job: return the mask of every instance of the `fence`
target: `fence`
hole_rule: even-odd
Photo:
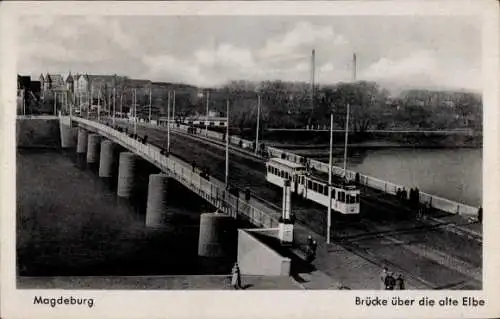
[[[171,155],[167,156],[162,154],[159,148],[150,144],[144,144],[132,138],[105,125],[92,121],[80,118],[71,118],[88,129],[94,131],[132,151],[155,165],[188,188],[228,215],[235,217],[243,215],[253,224],[259,227],[268,228],[273,228],[278,227],[279,223],[277,218],[251,205],[244,199],[240,195],[236,196],[225,190],[225,184],[211,177],[210,180],[201,177],[198,171],[193,169],[192,166],[182,160]]]
[[[430,203],[435,208],[449,213],[470,216],[477,216],[478,208],[450,200],[423,192],[420,192],[420,202],[424,204]],[[400,185],[359,173],[360,184],[392,195],[396,194],[397,189],[410,188],[404,185]],[[276,148],[267,146],[266,150],[270,157],[284,157],[289,160],[298,163],[304,162],[305,158],[301,156]],[[312,159],[308,159],[309,166],[321,172],[328,173],[328,164]],[[230,143],[234,145],[239,145],[240,140],[243,148],[251,148],[254,142],[235,136],[230,136]],[[222,133],[201,129],[199,135],[221,141],[225,134]],[[343,168],[336,166],[332,166],[332,174],[339,176],[343,176],[344,172]],[[347,178],[352,180],[356,177],[356,172],[348,170],[345,173]],[[179,124],[177,130],[187,133],[188,125],[183,124]]]

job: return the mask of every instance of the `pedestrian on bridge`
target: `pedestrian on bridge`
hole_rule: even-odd
[[[380,276],[381,282],[381,290],[385,290],[386,288],[385,281],[386,283],[386,278],[388,275],[388,268],[386,267],[384,267],[382,271]]]
[[[403,186],[403,189],[401,195],[403,200],[407,200],[408,199],[408,195],[406,190]]]
[[[396,285],[396,280],[394,277],[392,272],[388,272],[386,277],[385,278],[385,283],[384,281],[385,286],[385,290],[394,290]]]
[[[237,262],[236,262],[233,267],[232,272],[231,285],[235,290],[240,289],[242,289],[241,280],[241,275],[239,267]]]
[[[396,290],[405,290],[405,284],[404,279],[402,275],[403,274],[398,274],[398,276],[395,283],[396,283]]]

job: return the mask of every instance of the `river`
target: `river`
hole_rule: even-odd
[[[416,186],[424,192],[473,206],[480,207],[482,200],[482,149],[463,148],[455,149],[392,148],[380,149],[360,149],[349,150],[348,169],[360,172],[364,174],[401,185]],[[314,150],[290,150],[305,155],[309,153],[311,158],[315,158],[324,162],[328,162],[328,150],[323,148]],[[343,167],[342,149],[336,149],[334,160],[334,165]]]
[[[71,275],[75,276],[96,275],[158,275],[181,274],[228,274],[231,268],[227,261],[208,261],[197,256],[200,214],[210,209],[198,198],[188,192],[175,182],[169,182],[168,191],[169,211],[174,214],[175,225],[161,229],[152,229],[145,227],[144,206],[131,201],[118,199],[112,185],[99,177],[91,167],[86,167],[75,155],[74,151],[65,153],[50,151],[17,150],[17,259],[20,276],[38,276]]]

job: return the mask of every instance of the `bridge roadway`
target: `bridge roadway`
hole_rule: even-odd
[[[473,240],[459,231],[451,231],[446,227],[433,219],[421,220],[396,218],[409,210],[393,197],[365,187],[362,191],[361,212],[363,217],[359,220],[339,222],[336,217],[333,227],[336,242],[346,249],[359,255],[380,266],[387,265],[391,270],[404,273],[429,288],[453,288],[456,284],[471,289],[481,289],[482,249],[479,241]],[[281,210],[282,190],[266,182],[264,161],[233,147],[230,154],[229,179],[230,185],[242,188],[250,187],[252,194],[277,209]],[[198,167],[205,166],[210,169],[210,174],[219,179],[224,181],[225,161],[225,152],[223,143],[205,140],[172,130],[170,145],[172,153],[185,159],[189,162],[195,161]],[[325,237],[326,211],[324,207],[311,202],[293,198],[292,209],[299,223],[305,225],[321,236]],[[137,124],[137,133],[142,136],[148,135],[148,142],[160,147],[166,147],[166,128],[151,127]],[[129,132],[134,128],[128,123],[119,123],[123,127],[128,126]],[[329,269],[322,269],[327,273]]]

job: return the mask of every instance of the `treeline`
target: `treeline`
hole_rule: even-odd
[[[329,127],[331,111],[334,115],[334,127],[342,130],[345,126],[347,104],[350,104],[350,129],[356,132],[364,132],[369,129],[458,129],[467,128],[477,130],[482,130],[482,100],[479,94],[464,92],[413,90],[404,91],[397,96],[391,96],[388,91],[374,82],[361,81],[353,83],[341,83],[334,85],[317,87],[312,95],[310,86],[305,83],[293,83],[278,81],[269,81],[254,83],[238,81],[216,90],[212,90],[210,97],[210,108],[225,114],[225,101],[227,97],[231,101],[230,122],[241,129],[255,127],[257,116],[257,94],[261,95],[261,128],[284,128]],[[193,109],[204,115],[203,107]]]
[[[189,116],[205,116],[206,112],[207,92],[209,96],[209,110],[219,112],[224,117],[226,113],[226,100],[230,101],[230,126],[241,131],[256,128],[258,94],[261,98],[260,121],[260,129],[273,128],[284,128],[329,127],[331,111],[334,115],[334,129],[345,129],[346,109],[350,104],[350,131],[363,132],[370,129],[424,129],[429,130],[452,129],[471,129],[482,132],[482,100],[480,94],[465,92],[419,90],[406,90],[395,96],[374,82],[361,81],[353,83],[341,83],[334,85],[315,87],[313,95],[310,85],[306,83],[298,83],[278,81],[249,82],[245,81],[234,81],[223,87],[212,89],[204,89],[183,85],[154,89],[152,96],[152,112],[153,118],[167,115],[168,91],[176,90],[175,101],[176,117],[181,120]],[[143,90],[136,97],[138,116],[145,118],[149,117],[149,93]],[[53,110],[53,99],[48,97],[37,107],[33,105],[41,101],[29,101],[29,110],[42,109]],[[127,90],[122,97],[123,111],[128,112],[132,102],[132,94]]]

